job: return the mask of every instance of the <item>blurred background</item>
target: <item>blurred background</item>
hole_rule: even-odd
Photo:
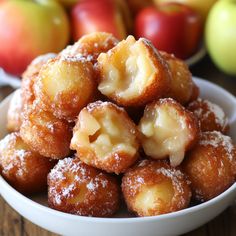
[[[207,53],[216,67],[225,74],[232,76],[236,76],[236,5],[234,0],[145,0],[37,0],[33,1],[29,0],[0,0],[0,66],[4,71],[0,71],[0,80],[4,83],[4,72],[19,77],[33,59],[39,55],[51,52],[57,53],[68,45],[77,41],[82,35],[96,31],[102,31],[109,32],[121,40],[126,38],[128,34],[133,34],[136,38],[144,37],[152,41],[155,47],[173,54],[178,57],[185,60],[191,66],[199,62]]]

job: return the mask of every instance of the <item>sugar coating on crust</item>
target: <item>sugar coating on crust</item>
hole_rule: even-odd
[[[167,162],[163,161],[157,161],[143,160],[137,165],[126,172],[122,180],[122,190],[129,210],[134,211],[137,215],[142,216],[146,216],[157,215],[175,211],[182,209],[188,206],[191,196],[191,192],[188,185],[188,181],[186,180],[184,175],[181,171],[170,166]]]
[[[120,190],[115,178],[81,162],[80,159],[66,158],[59,161],[57,165],[52,170],[48,176],[48,183],[49,187],[48,190],[49,204],[52,208],[78,215],[89,216],[102,216],[100,217],[111,216],[119,207]]]
[[[185,104],[189,102],[192,97],[192,96],[195,91],[193,91],[195,85],[193,80],[192,79],[192,75],[187,65],[183,60],[176,58],[173,54],[169,54],[165,52],[161,51],[160,52],[160,53],[164,60],[168,63],[170,70],[172,78],[170,82],[170,89],[166,96],[164,97],[170,97],[176,100],[182,104]]]
[[[177,166],[183,161],[186,151],[190,149],[196,142],[198,138],[198,125],[197,121],[194,116],[177,102],[170,98],[161,99],[146,106],[144,113],[144,115],[140,121],[139,125],[139,129],[142,135],[141,138],[143,147],[146,154],[147,155],[155,159],[161,159],[169,157],[172,166]]]
[[[211,131],[213,132],[204,132],[204,136],[203,134],[202,137],[199,142],[200,145],[206,146],[210,146],[216,148],[217,148],[220,146],[223,148],[226,154],[226,155],[230,161],[236,161],[235,158],[235,147],[234,145],[231,137],[224,135],[220,132],[216,131]]]
[[[84,162],[88,164],[107,171],[108,172],[114,172],[118,174],[124,171],[137,160],[137,154],[139,146],[139,136],[135,125],[128,116],[124,109],[119,107],[112,103],[99,101],[90,104],[80,112],[76,125],[73,131],[73,137],[71,141],[71,148],[77,151],[77,156]]]
[[[100,53],[105,52],[114,47],[119,41],[112,34],[103,32],[96,32],[82,36],[74,45],[67,46],[67,48],[63,50],[60,54],[62,56],[69,57],[73,56],[74,57],[83,58],[88,61],[89,61],[94,64],[97,62],[97,59],[100,54]]]
[[[209,132],[203,132],[200,137],[199,143],[188,153],[184,161],[182,166],[185,173],[187,174],[190,181],[194,199],[202,202],[206,201],[215,197],[224,191],[235,181],[236,168],[236,149],[230,137],[226,136],[221,133],[217,131],[213,131]]]
[[[23,142],[18,132],[15,132],[8,135],[2,140],[0,142],[0,170],[3,177],[15,188],[19,191],[25,194],[31,194],[40,192],[46,189],[46,183],[47,175],[52,167],[54,166],[54,162],[42,156],[37,153],[33,152],[27,144]]]
[[[199,119],[200,123],[201,130],[204,131],[211,131],[215,130],[220,131],[224,133],[228,132],[229,128],[228,119],[225,113],[222,108],[218,105],[206,99],[204,99],[198,98],[197,100],[190,103],[187,108],[188,109],[193,112],[195,116]]]
[[[106,53],[101,53],[98,59],[98,67],[100,74],[100,80],[98,88],[100,92],[116,102],[117,104],[125,106],[138,106],[143,105],[156,98],[163,96],[169,88],[170,74],[168,66],[151,43],[151,42],[141,37],[137,42],[133,36],[129,36],[127,39],[122,41]]]

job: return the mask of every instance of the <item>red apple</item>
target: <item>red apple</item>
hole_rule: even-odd
[[[158,8],[154,7],[144,8],[137,16],[135,20],[135,35],[138,37],[144,37],[152,41],[156,48],[171,53],[180,58],[185,59],[192,55],[198,48],[202,35],[202,25],[200,15],[190,8],[184,5],[176,3],[161,4]]]
[[[127,29],[126,22],[130,22],[131,17],[129,15],[128,8],[126,4],[123,0],[81,0],[72,10],[71,15],[72,23],[73,37],[75,41],[82,36],[86,34],[98,31],[102,31],[111,33],[118,38],[121,39],[125,38],[127,35]]]
[[[127,3],[130,8],[133,15],[135,15],[142,9],[148,6],[154,5],[153,4],[153,0],[127,0]]]
[[[16,75],[20,75],[25,70],[27,66],[36,56],[50,52],[58,52],[66,46],[69,38],[69,24],[67,16],[63,8],[58,3],[53,0],[12,0],[10,1],[5,1],[0,4],[0,20],[1,24],[0,31],[0,67],[2,67],[8,72]]]
[[[201,17],[204,23],[205,19],[206,20],[208,13],[211,8],[217,0],[154,0],[155,4],[159,4],[158,5],[169,2],[175,2],[180,3],[186,5],[190,7],[200,14]]]

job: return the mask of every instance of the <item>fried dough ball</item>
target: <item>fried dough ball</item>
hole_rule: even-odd
[[[100,217],[107,217],[112,215],[119,209],[120,193],[120,188],[115,178],[81,162],[77,157],[76,159],[70,158],[66,158],[62,160],[61,159],[48,175],[48,198],[49,206],[57,210],[78,215]]]
[[[91,97],[96,89],[95,87],[96,83],[93,77],[94,73],[93,67],[91,63],[85,60],[71,57],[57,57],[59,58],[52,59],[42,67],[39,74],[39,78],[36,83],[35,89],[40,101],[40,104],[43,109],[49,111],[59,118],[63,118],[72,121],[74,120],[82,108],[90,101]]]
[[[49,159],[42,156],[32,151],[28,145],[22,140],[18,132],[13,132],[15,133],[8,134],[4,139],[0,141],[0,168],[2,171],[2,175],[6,180],[10,184],[17,190],[25,194],[31,194],[39,192],[46,190],[47,184],[47,175],[50,170],[54,166],[54,162],[50,161]]]
[[[219,131],[223,133],[228,133],[229,129],[228,119],[225,114],[221,107],[207,100],[206,100],[199,98],[198,99],[190,103],[187,107],[188,110],[192,111],[197,118],[200,122],[200,125],[201,131],[215,131],[213,130]]]
[[[197,100],[200,94],[200,90],[198,86],[194,83],[192,94],[189,101],[190,102]]]
[[[43,55],[42,55],[35,58],[27,68],[25,72],[23,73],[22,78],[22,84],[21,86],[22,90],[23,104],[26,105],[31,105],[35,99],[34,85],[40,70],[43,65],[50,59],[55,57],[57,55],[53,53],[48,53]]]
[[[90,104],[80,112],[76,125],[73,131],[73,135],[70,148],[77,151],[77,155],[84,163],[109,172],[113,172],[117,174],[122,173],[136,161],[138,157],[139,142],[138,137],[138,132],[134,123],[128,116],[124,109],[117,107],[116,105],[109,102],[103,102],[99,101]]]
[[[229,137],[224,135],[217,131],[213,131],[211,132],[203,132],[200,139],[199,143],[189,152],[185,159],[183,163],[183,171],[187,174],[190,181],[194,199],[202,202],[206,201],[215,197],[227,189],[234,181],[236,161],[236,149],[232,142],[232,139]]]
[[[143,160],[137,165],[126,172],[122,180],[122,191],[127,205],[129,210],[136,213],[139,216],[153,216],[172,212],[180,210],[188,207],[190,201],[191,195],[191,191],[185,178],[184,174],[179,169],[171,167],[166,161],[159,161]]]
[[[112,34],[103,32],[96,32],[88,34],[87,34],[81,37],[74,45],[70,46],[69,46],[64,50],[63,50],[61,54],[67,56],[83,57],[94,64],[98,61],[97,60],[98,56],[103,52],[105,53],[106,52],[115,46],[119,41],[119,40],[115,38]]]
[[[19,89],[15,91],[10,103],[7,115],[7,130],[10,132],[19,131],[22,123],[23,102],[22,99],[22,91],[23,90]]]
[[[173,54],[169,54],[165,52],[161,51],[160,53],[161,55],[168,64],[171,72],[172,79],[170,82],[170,90],[165,97],[170,97],[174,99],[182,104],[185,104],[189,102],[192,97],[194,86],[196,86],[193,80],[192,81],[192,76],[190,72],[188,67],[184,61],[175,57]]]
[[[184,158],[185,152],[191,148],[196,142],[198,138],[199,130],[198,123],[196,119],[192,113],[188,111],[177,102],[170,98],[165,98],[147,105],[144,112],[144,115],[140,121],[139,125],[139,129],[142,135],[141,139],[143,148],[145,153],[149,156],[155,159],[161,159],[169,157],[171,165],[176,166],[180,164]]]
[[[133,36],[128,36],[128,38],[122,41],[106,53],[101,53],[98,58],[98,67],[100,75],[100,80],[98,88],[100,92],[118,104],[124,106],[140,106],[165,95],[169,88],[169,84],[171,80],[169,69],[167,64],[154,47],[147,39],[140,38],[137,42]]]
[[[46,157],[55,159],[59,159],[69,155],[70,153],[70,141],[72,137],[72,128],[66,120],[61,120],[57,118],[49,112],[43,110],[39,108],[37,102],[35,101],[32,106],[28,107],[28,109],[24,111],[24,117],[20,132],[22,139],[35,151]]]

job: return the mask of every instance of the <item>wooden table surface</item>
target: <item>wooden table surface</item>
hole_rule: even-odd
[[[0,197],[0,236],[51,236],[55,235],[31,223],[22,217],[17,213]],[[236,204],[227,209],[220,215],[205,225],[185,235],[186,236],[236,236]],[[228,76],[218,70],[212,63],[208,57],[206,57],[200,62],[191,68],[193,75],[207,79],[220,85],[229,91],[236,96],[236,76],[234,77]],[[0,88],[0,100],[7,95],[12,92],[12,88],[6,87],[4,88]]]

